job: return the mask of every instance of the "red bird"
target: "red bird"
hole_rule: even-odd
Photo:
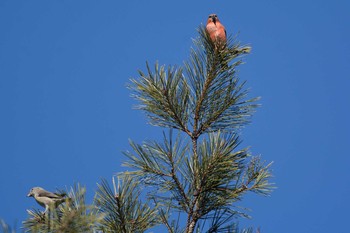
[[[225,28],[220,22],[216,14],[210,14],[208,18],[207,24],[206,27],[207,32],[208,32],[213,43],[218,43],[222,44],[226,43],[226,32]]]

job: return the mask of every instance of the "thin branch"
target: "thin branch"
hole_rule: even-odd
[[[171,176],[175,183],[177,188],[181,194],[184,199],[186,203],[186,210],[187,212],[190,205],[189,200],[186,194],[184,189],[181,184],[177,176],[176,177],[175,167],[172,155],[170,154],[169,153],[169,158],[171,166]]]
[[[215,65],[210,72],[209,71],[208,76],[206,80],[205,81],[203,89],[199,99],[197,102],[195,110],[194,119],[193,134],[192,138],[195,139],[197,139],[200,135],[198,131],[197,132],[199,119],[199,114],[201,110],[203,102],[205,99],[205,97],[207,94],[208,89],[211,83],[215,77],[215,75],[213,74],[216,67]],[[217,65],[216,62],[213,64]]]
[[[179,117],[177,113],[173,107],[173,105],[170,99],[169,93],[167,89],[165,91],[164,89],[164,94],[168,103],[170,109],[174,117],[174,120],[177,121],[177,122],[183,131],[189,135],[191,137],[192,137],[192,133],[190,132],[186,126]]]
[[[167,218],[167,217],[162,209],[160,209],[160,213],[163,224],[164,223],[167,228],[169,233],[174,233],[173,229],[172,228],[169,224]],[[154,202],[156,203],[155,199]]]

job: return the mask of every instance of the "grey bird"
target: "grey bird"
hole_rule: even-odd
[[[35,187],[31,189],[27,196],[28,197],[34,197],[34,198],[38,204],[39,204],[43,207],[45,207],[45,209],[44,213],[46,213],[51,206],[54,206],[56,208],[66,200],[65,196],[67,195],[65,194],[60,194],[54,193],[47,191],[40,187]]]

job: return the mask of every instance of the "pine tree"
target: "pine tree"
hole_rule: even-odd
[[[164,128],[162,142],[150,141],[140,144],[130,141],[132,150],[124,153],[129,160],[123,164],[131,170],[119,174],[117,183],[113,180],[113,188],[103,179],[98,186],[93,206],[87,207],[84,200],[84,190],[80,187],[73,190],[69,196],[71,201],[62,205],[57,209],[53,209],[49,215],[35,210],[28,210],[29,218],[23,223],[27,232],[118,232],[127,233],[142,232],[161,224],[169,233],[186,232],[184,233],[201,232],[253,233],[253,229],[238,230],[237,217],[247,217],[247,213],[235,206],[249,191],[262,195],[268,195],[272,191],[270,164],[266,164],[256,156],[252,156],[247,148],[239,148],[242,127],[248,124],[257,106],[257,98],[248,98],[248,91],[245,87],[245,82],[241,82],[237,75],[237,67],[242,64],[242,57],[250,52],[250,47],[241,45],[230,37],[224,45],[219,46],[211,41],[204,27],[199,27],[199,36],[194,42],[189,59],[182,67],[168,66],[159,66],[157,62],[152,69],[147,63],[147,72],[139,71],[139,77],[131,80],[130,88],[138,102],[137,108],[144,111],[152,125]]]
[[[145,142],[140,145],[131,141],[133,151],[124,153],[130,160],[123,164],[135,170],[123,173],[133,177],[137,183],[150,189],[147,194],[148,198],[156,203],[161,222],[166,226],[169,232],[235,232],[235,224],[231,221],[238,216],[246,215],[234,207],[236,202],[242,199],[247,192],[253,192],[264,195],[269,195],[272,187],[269,181],[271,174],[269,170],[270,164],[266,165],[257,157],[251,156],[247,148],[237,149],[241,141],[239,136],[241,128],[248,123],[256,107],[258,98],[247,98],[248,91],[245,87],[245,82],[240,82],[237,76],[237,68],[242,62],[242,56],[250,52],[250,47],[241,46],[230,38],[224,46],[219,46],[211,41],[205,30],[202,26],[199,30],[199,38],[194,43],[189,60],[185,63],[183,68],[160,66],[156,63],[153,71],[147,63],[147,72],[139,72],[139,78],[133,79],[130,88],[139,103],[138,108],[144,111],[152,125],[161,127],[169,128],[169,133],[164,133],[164,139],[163,143],[153,142]],[[180,213],[181,223],[185,219],[186,224],[182,225],[176,220],[175,213]]]

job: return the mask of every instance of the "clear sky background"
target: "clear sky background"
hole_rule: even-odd
[[[26,195],[32,186],[41,186],[49,190],[71,186],[77,181],[86,186],[90,202],[100,178],[111,179],[112,175],[125,169],[120,165],[125,159],[121,152],[130,149],[128,138],[141,142],[148,139],[160,139],[162,129],[147,125],[144,113],[131,109],[136,102],[131,97],[126,85],[131,77],[137,77],[137,69],[145,70],[145,61],[181,65],[188,57],[193,38],[197,36],[196,28],[207,19],[209,13],[217,13],[229,34],[239,33],[239,41],[253,47],[252,53],[245,58],[246,64],[240,67],[240,78],[247,81],[251,97],[262,96],[261,105],[254,117],[252,123],[243,130],[244,145],[250,145],[254,154],[261,154],[266,161],[274,161],[273,169],[277,188],[269,198],[250,194],[241,204],[252,209],[252,220],[243,223],[253,226],[261,226],[262,232],[307,233],[345,233],[349,233],[350,185],[350,124],[350,1],[346,0],[307,0],[285,1],[276,0],[228,1],[157,1],[134,0],[126,1],[53,1],[20,1],[0,0],[0,217],[11,225],[18,224],[26,218],[26,209],[39,206]]]

